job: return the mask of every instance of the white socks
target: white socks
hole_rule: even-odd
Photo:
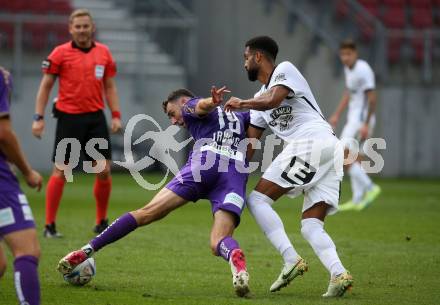
[[[272,209],[273,200],[267,196],[257,191],[252,191],[248,197],[248,201],[247,205],[251,213],[266,236],[283,257],[285,263],[291,264],[296,262],[298,259],[298,254],[291,243],[284,229],[282,221],[277,213]]]
[[[330,273],[332,278],[346,271],[341,262],[336,251],[336,247],[330,237],[325,231],[323,227],[323,222],[318,219],[314,218],[308,218],[301,221],[301,230],[302,236],[306,239],[313,249],[315,253],[319,258],[322,263],[325,267]]]
[[[348,171],[349,174],[351,178],[351,184],[353,195],[353,200],[354,202],[359,201],[365,191],[369,190],[373,184],[371,179],[368,176],[365,171],[361,166],[359,162],[354,162],[350,167]]]

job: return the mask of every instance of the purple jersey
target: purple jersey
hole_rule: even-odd
[[[11,170],[10,166],[6,160],[6,157],[0,149],[0,192],[11,191],[20,191],[19,185],[16,177]],[[0,69],[0,119],[9,116],[10,97],[12,88],[12,81],[9,73],[4,70]]]
[[[249,112],[233,112],[227,113],[218,107],[205,116],[200,117],[195,114],[195,108],[199,99],[195,98],[188,101],[181,110],[185,124],[196,143],[187,163],[171,181],[167,184],[167,188],[188,201],[196,201],[203,198],[211,201],[211,209],[213,214],[220,210],[228,211],[234,214],[238,225],[241,213],[245,205],[247,173],[237,171],[236,162],[246,166],[245,158],[247,145],[239,145],[240,141],[245,138],[250,119]],[[214,161],[211,167],[204,169],[202,163],[207,162],[209,155]],[[195,161],[200,156],[200,162]],[[224,159],[228,162],[220,162]]]
[[[225,156],[236,161],[245,162],[246,152],[246,145],[239,146],[240,141],[246,138],[246,131],[249,125],[250,119],[249,112],[226,112],[220,107],[218,107],[205,116],[199,117],[195,112],[195,108],[200,98],[193,98],[186,103],[182,110],[183,119],[188,130],[196,142],[192,153],[190,159],[200,151],[202,152],[209,151]],[[200,145],[197,145],[197,141],[200,141]]]

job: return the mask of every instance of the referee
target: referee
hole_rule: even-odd
[[[58,143],[65,138],[76,138],[81,144],[81,149],[88,161],[93,161],[93,166],[97,166],[97,162],[105,161],[105,169],[97,174],[94,186],[94,194],[96,201],[96,224],[94,231],[100,234],[108,225],[107,212],[112,183],[110,171],[111,157],[111,148],[107,124],[103,111],[104,107],[103,94],[112,113],[111,132],[115,133],[121,129],[121,117],[116,84],[114,78],[116,74],[116,65],[107,46],[92,40],[95,27],[90,11],[84,9],[78,9],[71,14],[69,20],[69,31],[73,40],[57,46],[42,64],[43,75],[37,95],[35,111],[33,119],[32,132],[35,137],[41,138],[44,131],[44,115],[49,96],[57,77],[59,78],[59,89],[54,109],[54,114],[57,119],[56,136],[52,159],[54,167],[46,188],[46,223],[43,236],[50,238],[63,236],[56,229],[55,223],[57,212],[66,180],[62,168],[55,163],[55,154]],[[104,160],[94,160],[84,152],[86,144],[92,138],[105,138],[109,145],[106,149],[94,148],[102,155]],[[64,162],[68,161],[70,153],[68,149],[64,157]]]

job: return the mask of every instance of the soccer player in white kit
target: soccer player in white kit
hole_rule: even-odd
[[[374,73],[369,65],[366,61],[359,59],[355,43],[351,40],[345,40],[340,45],[340,57],[344,67],[345,81],[346,87],[339,105],[329,121],[335,129],[341,114],[348,105],[347,121],[343,129],[340,139],[345,145],[347,155],[353,144],[353,140],[359,140],[361,144],[359,150],[362,156],[362,143],[371,135],[375,125],[376,94]],[[352,193],[352,199],[340,206],[340,211],[349,210],[361,210],[368,206],[381,192],[380,187],[372,182],[357,159],[354,163],[345,165],[350,178]]]
[[[225,110],[251,109],[251,123],[248,129],[248,137],[259,139],[265,128],[269,127],[273,133],[286,142],[284,149],[273,161],[260,179],[256,187],[248,197],[248,207],[266,236],[283,257],[284,265],[278,279],[270,286],[270,291],[275,292],[286,286],[296,277],[303,274],[308,268],[306,261],[298,254],[286,234],[282,221],[271,205],[284,194],[294,197],[304,194],[301,225],[301,232],[330,274],[330,284],[324,297],[333,297],[342,296],[352,285],[353,281],[352,277],[342,264],[337,254],[335,245],[324,229],[324,220],[326,215],[335,213],[338,208],[340,185],[343,175],[342,164],[343,154],[342,147],[337,149],[339,141],[335,136],[330,125],[326,122],[306,80],[291,62],[285,61],[276,66],[275,61],[279,49],[276,43],[271,37],[261,36],[251,39],[246,43],[244,57],[249,80],[262,82],[263,86],[254,98],[244,100],[232,96],[225,105]],[[248,156],[248,161],[253,153],[251,149]]]

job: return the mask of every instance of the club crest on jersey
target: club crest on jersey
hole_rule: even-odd
[[[105,69],[106,68],[102,65],[96,65],[95,68],[95,77],[98,79],[102,79],[104,75]]]
[[[193,106],[185,105],[183,108],[184,112],[191,114],[195,113],[195,107]]]
[[[280,131],[283,131],[289,129],[290,125],[289,123],[293,120],[292,110],[292,106],[281,106],[280,108],[274,109],[270,115],[271,119],[273,120],[269,122],[269,125],[273,127],[278,126],[279,126]]]
[[[287,80],[286,79],[285,73],[280,73],[276,75],[274,79],[274,81],[275,83],[283,81]]]

